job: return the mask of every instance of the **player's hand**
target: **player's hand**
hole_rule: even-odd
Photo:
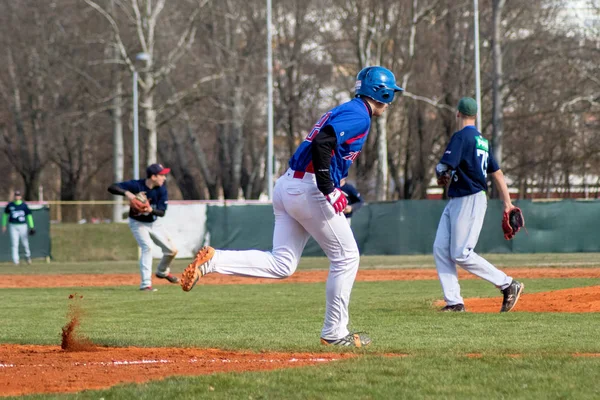
[[[437,178],[437,184],[440,186],[446,186],[450,181],[450,176],[444,175],[443,175]]]
[[[5,233],[7,229],[6,226],[3,226],[2,229],[2,233]]]
[[[326,198],[333,207],[336,213],[342,214],[347,205],[347,199],[343,193],[338,187],[334,191],[327,195],[326,194]]]
[[[344,214],[348,214],[352,212],[352,207],[351,205],[347,205],[344,210]]]

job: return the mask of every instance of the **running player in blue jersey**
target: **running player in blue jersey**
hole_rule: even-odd
[[[2,219],[2,233],[6,232],[8,222],[11,245],[12,259],[14,264],[19,265],[19,242],[23,246],[27,264],[31,264],[31,255],[29,243],[29,235],[34,235],[35,231],[33,217],[31,211],[27,205],[22,199],[21,192],[17,190],[14,193],[14,201],[6,205]]]
[[[483,223],[487,206],[487,178],[488,173],[499,192],[506,212],[513,208],[504,176],[493,156],[488,142],[474,126],[477,113],[477,105],[474,99],[466,97],[459,101],[456,117],[458,131],[454,133],[436,169],[439,185],[444,186],[451,182],[447,192],[450,200],[444,210],[439,224],[433,248],[434,257],[445,300],[447,304],[441,311],[465,311],[464,303],[461,297],[456,265],[493,284],[503,292],[503,302],[500,312],[508,312],[515,306],[524,288],[523,284],[511,278],[474,252]]]
[[[166,186],[166,175],[170,172],[170,168],[165,168],[160,164],[152,164],[147,169],[147,179],[132,180],[113,184],[107,189],[112,194],[124,196],[130,200],[138,193],[145,192],[149,202],[150,208],[147,213],[139,214],[130,209],[129,218],[129,226],[141,250],[141,256],[139,262],[141,280],[140,291],[154,291],[151,280],[152,268],[152,242],[162,248],[163,256],[157,268],[156,277],[165,279],[172,283],[179,283],[179,279],[170,273],[170,266],[177,253],[175,245],[162,225],[157,221],[157,217],[165,217],[168,201],[168,194]]]
[[[272,253],[255,250],[237,251],[214,250],[211,246],[202,247],[194,260],[184,271],[181,281],[183,290],[188,291],[192,289],[200,277],[208,273],[217,272],[222,274],[280,279],[288,277],[294,273],[305,246],[311,235],[330,259],[330,269],[326,287],[326,307],[324,324],[321,334],[321,342],[326,345],[354,346],[359,347],[368,345],[372,340],[363,333],[350,333],[347,327],[349,321],[348,308],[351,292],[359,264],[359,251],[351,229],[343,213],[348,201],[340,189],[340,181],[347,177],[349,167],[360,153],[368,135],[372,117],[380,117],[393,100],[395,93],[403,90],[396,83],[392,72],[382,67],[376,66],[362,69],[357,76],[355,89],[356,97],[324,114],[310,131],[289,162],[289,169],[278,179],[274,188],[273,203],[275,218]]]

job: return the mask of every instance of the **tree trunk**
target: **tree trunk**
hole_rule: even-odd
[[[190,165],[186,151],[188,143],[182,136],[171,129],[168,129],[172,140],[171,141],[174,147],[175,156],[178,160],[175,162],[171,162],[172,174],[185,200],[204,200],[204,195],[198,189],[197,183],[189,167]],[[159,155],[162,160],[166,160],[166,156],[159,150]]]
[[[224,197],[227,199],[237,199],[239,196],[243,156],[244,141],[243,134],[243,120],[244,108],[241,89],[239,86],[234,89],[232,109],[232,120],[227,141],[230,154],[223,154],[224,160],[228,158],[230,163],[228,170],[229,173],[224,176],[223,187]]]
[[[387,127],[386,118],[380,117],[376,122],[378,138],[377,145],[377,152],[378,164],[376,184],[376,199],[379,201],[383,201],[387,200],[388,190],[388,170]]]
[[[158,141],[157,130],[157,114],[154,108],[154,91],[153,91],[155,83],[151,73],[147,72],[144,79],[145,83],[142,90],[141,101],[141,107],[144,111],[144,122],[147,133],[146,162],[146,166],[157,163],[157,145]]]
[[[112,116],[113,128],[113,182],[119,182],[123,181],[124,175],[124,153],[123,130],[122,115],[123,117],[122,98],[122,83],[119,73],[115,73],[116,85],[116,93],[113,102]],[[116,222],[122,220],[122,204],[123,196],[113,196],[113,200],[117,202],[113,205],[112,220]]]

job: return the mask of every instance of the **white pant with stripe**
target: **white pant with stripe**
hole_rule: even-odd
[[[275,221],[272,252],[267,252],[255,250],[239,251],[218,250],[208,266],[208,272],[217,272],[223,274],[280,279],[288,277],[295,272],[304,248],[311,235],[329,258],[330,268],[326,288],[326,312],[321,337],[327,339],[340,339],[349,333],[347,326],[349,321],[348,309],[352,287],[359,267],[359,250],[351,228],[344,215],[336,214],[332,207],[317,187],[314,174],[300,174],[289,170],[278,179],[274,189],[273,202]]]
[[[177,249],[160,222],[141,222],[129,217],[129,226],[141,250],[141,256],[139,262],[141,277],[141,283],[140,288],[152,287],[152,242],[162,248],[163,256],[157,268],[157,273],[164,276],[170,274],[170,266],[177,253]]]
[[[441,284],[445,300],[448,305],[464,304],[461,294],[456,265],[502,289],[506,288],[512,283],[512,279],[476,253],[474,249],[477,243],[484,220],[487,207],[487,198],[485,192],[482,191],[472,195],[450,199],[444,210],[439,223],[433,248],[433,252],[439,279]]]

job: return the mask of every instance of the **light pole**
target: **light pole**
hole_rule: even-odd
[[[273,197],[273,135],[273,75],[272,48],[271,19],[271,0],[267,0],[267,104],[268,133],[267,148],[267,183],[268,199],[272,201]]]
[[[138,74],[137,70],[134,65],[133,78],[133,175],[134,179],[139,179],[139,134],[138,95]],[[149,54],[143,52],[136,54],[136,60],[143,61],[149,61]]]
[[[481,116],[482,112],[481,107],[481,97],[480,74],[480,65],[479,42],[479,17],[478,0],[474,0],[474,37],[475,59],[475,85],[477,108],[477,127],[480,132],[482,128]]]

